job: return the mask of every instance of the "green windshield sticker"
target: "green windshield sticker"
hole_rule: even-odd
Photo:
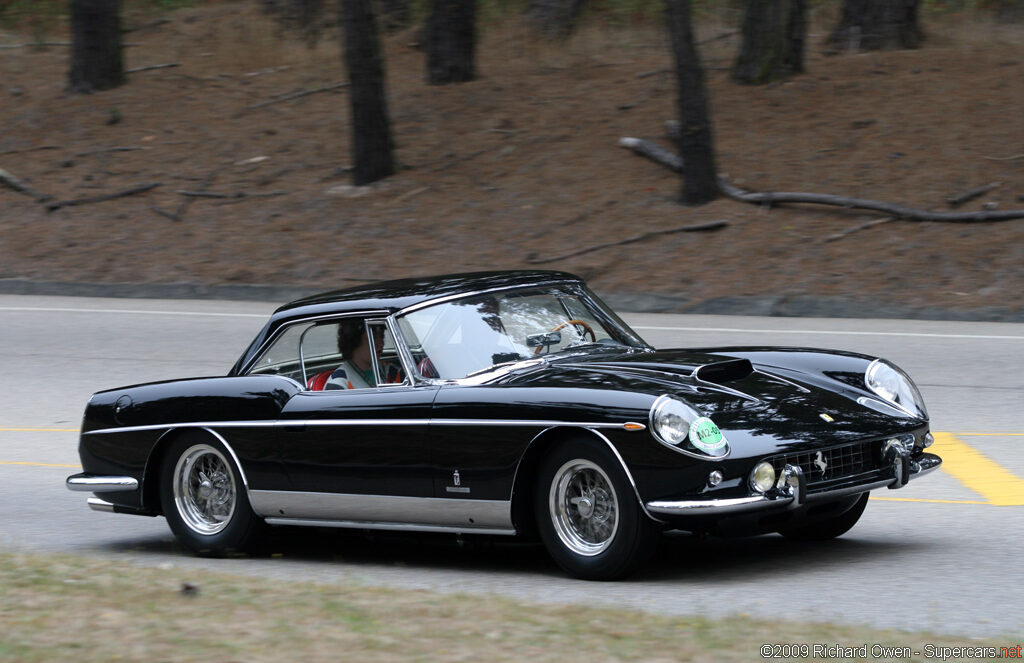
[[[689,439],[693,446],[704,451],[712,451],[720,449],[726,445],[727,441],[716,424],[710,418],[704,417],[700,417],[691,423],[689,430]]]

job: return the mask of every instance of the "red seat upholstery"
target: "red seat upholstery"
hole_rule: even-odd
[[[307,382],[307,389],[316,391],[323,390],[328,380],[333,372],[333,370],[327,370],[309,378]]]

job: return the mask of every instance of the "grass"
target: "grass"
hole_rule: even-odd
[[[853,647],[867,643],[923,649],[924,643],[951,646],[966,644],[947,637],[831,625],[757,621],[742,617],[711,619],[696,617],[669,618],[620,609],[525,604],[502,598],[440,594],[422,591],[275,581],[173,568],[147,568],[90,558],[0,553],[0,660],[26,663],[66,659],[152,661],[306,661],[515,661],[740,661],[757,659],[763,643],[823,643]],[[183,593],[184,582],[192,583],[198,589]]]

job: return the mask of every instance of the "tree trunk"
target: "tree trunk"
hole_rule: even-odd
[[[804,48],[806,32],[805,0],[746,0],[741,49],[732,71],[732,77],[739,82],[749,84],[762,84],[803,72]]]
[[[828,38],[827,45],[833,52],[842,50],[859,51],[889,49],[918,48],[924,38],[918,19],[919,0],[844,0],[839,24]]]
[[[442,84],[475,80],[475,47],[476,33],[475,24],[476,0],[433,0],[433,8],[427,24],[427,53],[428,83],[433,84]]]
[[[684,164],[682,195],[683,203],[697,205],[715,200],[719,193],[714,156],[712,129],[708,112],[702,69],[694,42],[691,24],[689,0],[665,0],[667,22],[676,63],[680,128],[679,150]]]
[[[69,91],[76,93],[87,93],[116,87],[124,83],[124,71],[122,53],[122,39],[120,21],[120,0],[70,0],[70,14],[72,38],[71,61],[69,76]]]
[[[587,0],[531,0],[525,14],[527,21],[543,34],[551,38],[562,39],[567,38],[575,29]]]
[[[340,0],[340,10],[344,36],[344,58],[348,71],[350,83],[353,171],[354,185],[365,185],[394,174],[393,145],[386,99],[384,67],[371,0]]]

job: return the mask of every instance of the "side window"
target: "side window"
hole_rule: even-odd
[[[259,375],[280,375],[291,378],[301,383],[303,379],[302,374],[302,364],[300,360],[300,342],[306,332],[313,328],[313,324],[296,324],[283,331],[263,353],[250,369],[248,374]]]
[[[291,378],[313,391],[370,388],[409,384],[392,334],[385,319],[342,318],[323,322],[296,324],[283,331],[270,345],[250,369],[249,374],[279,375]]]

